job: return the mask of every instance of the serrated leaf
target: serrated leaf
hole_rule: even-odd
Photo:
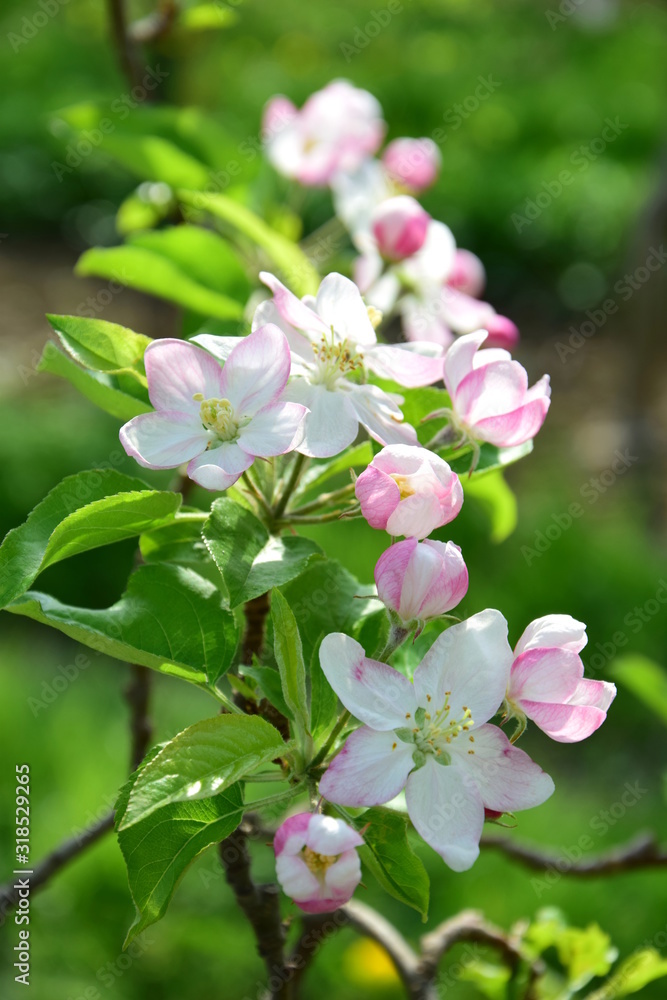
[[[85,368],[109,374],[128,374],[145,386],[147,385],[143,360],[144,353],[152,339],[122,326],[102,320],[83,317],[55,315],[50,314],[47,318],[68,353]]]
[[[93,276],[113,279],[127,286],[167,300],[199,313],[225,319],[230,318],[239,319],[243,318],[243,305],[234,299],[205,287],[193,279],[169,259],[141,246],[129,245],[106,248],[90,248],[80,257],[75,269],[76,273],[83,276]]]
[[[207,212],[229,224],[263,249],[283,274],[290,289],[300,296],[316,293],[319,283],[319,276],[316,269],[299,246],[267,225],[262,219],[241,203],[224,194],[182,190],[178,194],[179,200],[186,206],[196,210]]]
[[[430,885],[428,875],[421,861],[413,851],[408,840],[406,818],[390,810],[376,807],[366,811],[354,822],[359,830],[370,824],[364,835],[365,846],[359,849],[362,860],[385,890],[395,898],[416,910],[426,919],[428,912]]]
[[[231,609],[267,592],[275,586],[281,586],[299,575],[315,559],[321,557],[321,549],[314,541],[297,536],[270,537],[266,528],[250,511],[228,498],[222,498],[214,502],[210,516],[203,526],[202,535],[227,587]]]
[[[618,657],[614,661],[609,670],[609,676],[623,685],[667,725],[667,671],[657,663],[638,653],[629,653]]]
[[[274,644],[274,651],[279,670],[284,699],[296,724],[306,733],[309,731],[309,711],[306,682],[306,672],[301,641],[295,618],[286,600],[278,589],[274,588],[271,593],[271,615],[273,624]]]
[[[106,609],[88,609],[67,605],[44,593],[29,591],[8,605],[7,610],[51,626],[83,644],[115,658],[138,664],[200,684],[213,683],[231,666],[238,639],[238,632],[233,615],[223,607],[221,595],[212,584],[191,570],[178,566],[164,563],[140,567],[130,578],[125,592],[117,603]]]
[[[172,803],[205,799],[221,793],[240,778],[282,754],[286,746],[277,730],[258,716],[223,714],[201,721],[189,727],[167,743],[155,757],[141,770],[129,796],[127,808],[119,826],[119,831],[130,827]]]
[[[171,516],[181,503],[178,494],[164,494],[149,490],[141,480],[120,473],[112,469],[94,469],[78,473],[63,480],[35,507],[24,523],[8,532],[0,547],[0,608],[27,590],[38,575],[46,566],[79,552],[140,533],[135,528],[151,523],[146,518],[150,508],[154,509],[159,523]],[[110,505],[108,519],[104,514],[106,502]],[[125,511],[125,534],[122,528]],[[116,495],[122,498],[115,504]],[[79,531],[79,541],[74,540]]]
[[[126,864],[131,894],[137,910],[137,916],[128,931],[124,947],[128,945],[136,935],[163,917],[179,882],[192,862],[207,848],[229,836],[239,824],[243,815],[243,802],[239,784],[234,784],[225,791],[207,799],[174,803],[163,808],[135,825],[119,831],[118,840]]]
[[[45,344],[43,352],[37,366],[37,372],[51,374],[69,381],[79,392],[102,410],[123,421],[127,421],[140,414],[149,412],[153,409],[146,394],[145,400],[123,390],[115,377],[82,369],[50,341]]]

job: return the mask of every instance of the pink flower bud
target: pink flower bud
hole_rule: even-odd
[[[451,521],[459,514],[463,501],[463,490],[458,477],[444,460],[426,449],[409,445],[389,445],[382,449],[356,481],[355,490],[363,515],[372,527],[385,530],[394,537],[400,536],[424,538],[437,528]]]
[[[384,165],[391,178],[396,182],[404,185],[414,191],[419,192],[431,186],[437,178],[441,163],[441,157],[439,149],[431,139],[398,138],[390,143],[385,150],[382,159]]]
[[[276,874],[283,891],[294,900],[301,909],[309,913],[331,912],[349,901],[361,879],[360,863],[356,848],[363,845],[363,838],[342,820],[320,814],[300,813],[286,819],[276,831],[273,844],[276,858]]]
[[[519,329],[509,318],[496,314],[487,318],[486,323],[486,328],[489,335],[485,345],[486,348],[501,348],[511,352],[517,345],[519,341]]]
[[[468,572],[459,547],[452,542],[444,543],[429,539],[420,543],[413,537],[393,545],[383,553],[376,565],[374,575],[380,600],[406,624],[416,621],[425,621],[447,613],[462,600],[468,590]]]
[[[383,201],[375,210],[371,218],[371,227],[377,243],[377,247],[381,255],[391,261],[399,261],[411,256],[421,249],[426,238],[430,217],[414,198],[406,194]]]
[[[447,279],[447,284],[453,288],[477,299],[482,295],[486,282],[486,274],[482,261],[473,253],[464,249],[456,249],[452,269]]]

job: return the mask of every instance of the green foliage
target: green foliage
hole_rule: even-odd
[[[39,574],[50,565],[81,552],[134,536],[152,527],[157,527],[171,520],[181,501],[180,494],[150,490],[139,480],[110,469],[94,469],[64,478],[34,509],[23,524],[9,532],[0,547],[0,608],[27,590]]]
[[[301,733],[306,734],[309,730],[310,715],[307,695],[306,674],[302,645],[296,621],[287,602],[279,590],[274,588],[271,593],[271,614],[273,625],[274,651],[279,670],[283,696],[292,717]]]
[[[299,575],[313,560],[321,557],[321,550],[315,542],[299,536],[271,537],[265,526],[247,509],[226,497],[215,501],[202,532],[204,540],[222,576],[229,595],[230,607],[234,608],[264,593],[276,586],[281,586]]]
[[[173,803],[190,802],[218,795],[242,777],[285,752],[286,746],[276,729],[258,716],[222,714],[199,722],[191,726],[164,745],[156,755],[143,767],[130,791],[126,809],[118,825],[119,832],[129,828]]]
[[[336,720],[338,708],[338,698],[329,683],[320,665],[319,658],[319,649],[320,641],[314,647],[311,659],[309,672],[310,686],[310,730],[315,741],[323,739],[328,734]]]
[[[569,926],[564,916],[557,910],[551,908],[540,911],[526,932],[523,940],[529,954],[533,957],[540,955],[552,947],[556,949],[559,961],[566,971],[568,990],[578,991],[589,983],[593,978],[604,975],[609,971],[618,954],[617,950],[611,945],[611,939],[595,922],[584,928],[577,928]]]
[[[308,258],[296,243],[269,227],[262,219],[241,203],[224,194],[181,190],[177,195],[190,216],[206,212],[225,222],[234,230],[246,237],[263,250],[283,274],[289,287],[298,295],[312,294],[316,291],[319,283],[318,273]]]
[[[490,540],[495,543],[500,543],[510,536],[517,526],[518,508],[516,497],[504,478],[502,469],[495,469],[480,477],[474,475],[468,478],[465,474],[462,478],[465,497],[481,505],[490,525]]]
[[[29,591],[8,605],[7,610],[51,626],[85,645],[118,659],[138,664],[200,684],[213,684],[232,664],[238,638],[234,617],[224,609],[221,595],[213,585],[190,569],[165,563],[142,566],[130,577],[125,593],[112,607],[100,610],[69,606],[43,593]]]
[[[85,368],[93,371],[116,375],[129,375],[146,388],[147,383],[143,361],[143,356],[147,346],[151,343],[151,338],[138,334],[127,328],[103,320],[72,316],[47,315],[48,320],[65,348],[74,359]]]
[[[654,948],[647,948],[638,951],[622,962],[612,976],[603,984],[601,988],[590,994],[588,1000],[615,1000],[639,992],[648,984],[658,979],[667,977],[667,960]]]
[[[47,342],[37,366],[37,372],[52,374],[67,380],[84,396],[102,410],[125,422],[142,413],[151,412],[152,408],[145,393],[144,401],[120,387],[117,378],[99,373],[87,371],[81,368],[51,342]]]
[[[627,653],[615,659],[609,669],[610,678],[617,681],[626,687],[648,708],[667,725],[667,672],[657,663],[638,653]]]
[[[364,833],[365,846],[359,849],[362,860],[382,886],[389,894],[416,910],[426,919],[429,905],[429,878],[421,861],[413,851],[409,843],[407,833],[407,819],[398,813],[382,808],[371,808],[363,813],[355,822],[358,830],[368,826]]]

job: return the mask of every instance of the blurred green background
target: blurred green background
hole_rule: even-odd
[[[390,136],[442,134],[443,173],[423,201],[488,267],[490,301],[522,327],[519,355],[533,380],[547,370],[552,375],[554,403],[533,455],[508,473],[519,504],[519,527],[505,542],[493,544],[482,506],[468,503],[450,534],[463,548],[472,581],[462,614],[494,606],[508,617],[513,641],[533,617],[567,611],[588,624],[589,644],[584,656],[590,676],[611,678],[616,653],[639,652],[665,664],[665,554],[667,354],[664,341],[665,271],[638,271],[666,237],[667,211],[664,84],[667,12],[663,4],[592,0],[561,4],[530,0],[408,0],[387,20],[382,0],[372,8],[352,1],[311,5],[285,0],[278,4],[223,4],[225,30],[181,33],[146,52],[147,64],[168,72],[164,92],[170,102],[205,108],[238,144],[258,136],[262,104],[277,91],[300,103],[314,90],[340,75],[372,91],[382,102]],[[57,123],[60,108],[90,99],[110,105],[129,89],[117,66],[104,5],[93,0],[35,3],[4,0],[1,23],[0,216],[0,461],[0,517],[3,535],[64,475],[93,466],[118,454],[117,423],[78,397],[69,386],[33,371],[48,332],[43,313],[80,313],[91,295],[98,315],[155,337],[174,330],[180,319],[170,307],[125,289],[102,304],[103,283],[73,278],[72,266],[86,246],[116,243],[115,211],[137,182],[100,149],[58,179],[68,140]],[[120,951],[132,910],[119,849],[108,837],[32,900],[33,996],[38,1000],[255,998],[263,969],[210,851],[187,876],[163,921],[146,932],[143,946],[127,958]],[[125,666],[98,656],[44,708],[55,681],[82,649],[37,624],[2,616],[0,726],[3,767],[3,843],[9,845],[13,764],[31,764],[33,859],[106,812],[127,770]],[[550,845],[561,857],[588,833],[602,852],[644,828],[664,832],[664,728],[650,710],[622,687],[605,728],[581,746],[557,746],[532,730],[524,745],[556,779],[557,792],[543,808],[521,815],[515,837]],[[593,881],[562,877],[549,887],[498,854],[486,852],[470,872],[455,876],[427,848],[420,849],[434,881],[428,928],[369,881],[364,898],[380,907],[412,939],[462,907],[478,907],[504,928],[544,906],[561,906],[575,926],[598,922],[624,955],[667,930],[665,876],[649,871]],[[393,974],[370,947],[346,930],[321,949],[305,995],[399,997]],[[39,587],[74,602],[105,607],[119,596],[132,565],[133,544],[100,555],[94,552],[49,569]],[[204,697],[176,680],[154,679],[155,738],[164,739],[215,709]],[[366,583],[384,538],[356,522],[327,531],[325,542]],[[258,198],[294,204],[295,191],[252,160]],[[1,995],[19,995],[11,967],[15,931],[10,923],[1,933]],[[327,195],[309,191],[301,202],[307,232],[327,219]],[[472,986],[447,975],[445,963],[440,993],[454,998],[478,996]],[[608,119],[618,123],[618,137],[599,153],[593,151]],[[643,790],[632,807],[618,806],[628,783]],[[257,873],[270,878],[270,852],[257,849]],[[474,102],[480,78],[494,81],[492,94]],[[571,170],[575,180],[554,196],[560,171]],[[584,511],[567,526],[567,510],[573,502]],[[628,456],[622,473],[612,471],[618,452]],[[599,309],[609,299],[619,306],[610,317]],[[11,873],[10,855],[3,851],[2,876]],[[642,995],[665,996],[660,981]],[[134,18],[150,13],[149,5],[135,4]]]

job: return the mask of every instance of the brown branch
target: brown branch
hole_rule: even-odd
[[[483,837],[481,843],[483,847],[498,850],[527,867],[540,872],[556,870],[560,874],[581,877],[594,877],[650,867],[661,867],[667,865],[667,849],[660,846],[653,834],[641,834],[625,845],[620,845],[593,857],[571,860],[550,851],[543,851],[534,846],[518,844],[506,837]]]
[[[395,927],[379,913],[365,904],[352,900],[341,908],[351,926],[363,935],[370,938],[380,945],[392,961],[411,1000],[430,1000],[437,997],[430,984],[421,977],[419,957]]]
[[[81,832],[64,841],[34,867],[28,876],[31,893],[47,884],[55,874],[95,843],[105,834],[114,828],[114,809]],[[130,762],[131,770],[135,769],[144,757],[152,734],[152,729],[148,716],[148,707],[150,691],[150,671],[146,667],[131,665],[132,678],[124,693],[130,709],[130,721],[131,743]],[[4,922],[7,913],[17,905],[20,896],[14,880],[0,887],[0,927]]]
[[[265,624],[270,608],[269,594],[265,593],[245,603],[243,611],[246,621],[246,625],[242,643],[242,664],[252,665],[253,656],[260,658],[264,644]]]
[[[138,85],[141,78],[141,67],[136,48],[130,34],[127,17],[125,0],[108,0],[108,11],[119,63],[122,71],[126,77],[131,88]]]
[[[227,881],[235,895],[238,904],[251,924],[256,940],[258,952],[265,964],[268,975],[268,990],[273,1000],[288,1000],[291,975],[286,968],[284,957],[284,942],[285,934],[280,913],[280,895],[278,886],[273,884],[257,885],[252,881],[246,833],[238,829],[219,844],[220,856]]]

